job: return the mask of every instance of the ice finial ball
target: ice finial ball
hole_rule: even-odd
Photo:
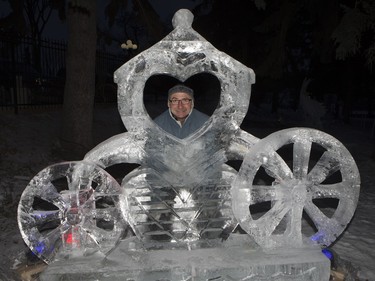
[[[179,9],[174,15],[172,21],[173,28],[180,27],[185,28],[189,28],[193,25],[192,24],[194,17],[190,10],[186,9]]]

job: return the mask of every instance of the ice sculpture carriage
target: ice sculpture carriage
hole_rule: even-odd
[[[287,274],[293,280],[320,280],[327,272],[327,263],[323,262],[323,273],[317,273],[311,278],[311,268],[283,270],[283,278],[275,270],[265,274],[263,263],[263,273],[251,266],[261,254],[242,253],[256,248],[263,253],[281,250],[284,254],[290,250],[331,245],[343,231],[353,216],[359,196],[359,173],[352,156],[339,141],[323,132],[306,128],[292,128],[276,132],[261,140],[239,128],[246,114],[250,99],[251,85],[256,81],[253,71],[227,55],[217,50],[191,27],[193,16],[188,10],[179,10],[173,18],[174,30],[166,37],[119,68],[115,73],[115,80],[118,85],[118,108],[127,132],[108,139],[87,153],[82,161],[59,163],[45,168],[32,179],[21,196],[18,211],[18,222],[23,238],[32,251],[46,263],[66,263],[77,258],[86,259],[94,257],[109,258],[120,243],[123,247],[117,257],[121,259],[121,251],[132,263],[125,273],[132,280],[161,280],[139,275],[142,268],[134,264],[134,255],[141,255],[152,263],[151,254],[159,259],[163,251],[178,251],[174,259],[181,259],[180,255],[190,255],[196,249],[201,257],[208,253],[210,259],[202,262],[210,265],[214,259],[211,250],[225,248],[226,255],[235,248],[231,260],[248,258],[249,269],[244,265],[224,269],[228,277],[216,280],[282,280]],[[217,76],[221,86],[220,103],[210,119],[197,132],[185,139],[178,139],[166,133],[152,121],[143,104],[143,90],[148,77],[159,74],[167,74],[183,81],[196,74],[205,72]],[[140,166],[125,176],[121,185],[104,169],[117,163],[136,163]],[[162,280],[187,280],[187,276],[199,276],[190,261],[180,261],[190,266],[189,272],[182,266],[163,264],[162,268],[177,272]],[[229,160],[242,160],[242,165],[238,172],[225,163]],[[202,280],[210,280],[215,269],[201,269]],[[131,227],[137,237],[124,238],[123,233],[127,226]],[[319,203],[323,198],[337,202],[333,209]],[[112,268],[95,276],[114,278],[109,272],[117,271]],[[238,226],[248,234],[230,234]],[[220,261],[212,266],[220,267]],[[152,273],[164,271],[159,268]],[[138,271],[137,279],[133,271]]]

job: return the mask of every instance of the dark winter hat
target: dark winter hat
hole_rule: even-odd
[[[180,84],[178,84],[169,89],[168,94],[168,100],[172,94],[179,92],[185,93],[189,95],[193,100],[194,96],[194,91],[190,88],[184,85]]]

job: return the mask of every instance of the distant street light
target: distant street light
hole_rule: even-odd
[[[137,49],[138,45],[137,47],[137,44],[132,44],[134,43],[130,40],[127,40],[126,43],[122,43],[121,46],[122,49],[127,49],[125,50],[133,49],[133,50]]]

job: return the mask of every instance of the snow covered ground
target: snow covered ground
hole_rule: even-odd
[[[20,195],[32,177],[41,170],[51,164],[74,159],[65,159],[59,152],[58,137],[61,120],[61,109],[28,112],[24,111],[15,116],[12,112],[0,112],[0,253],[0,280],[20,280],[20,273],[25,266],[25,254],[28,250],[23,241],[18,229],[16,214],[17,207]],[[345,232],[332,247],[341,262],[348,263],[353,276],[357,275],[358,279],[349,280],[375,280],[375,163],[370,157],[374,147],[374,140],[370,138],[369,130],[364,130],[359,126],[350,126],[337,122],[323,130],[340,140],[352,154],[357,163],[361,176],[361,190],[359,202],[355,216]],[[101,107],[95,110],[94,127],[95,142],[99,143],[113,135],[123,132],[124,128],[120,120],[116,106]],[[256,124],[244,129],[257,137],[262,138],[270,133],[287,126],[277,125],[277,120],[262,120],[258,118]],[[295,126],[305,126],[295,122]]]

